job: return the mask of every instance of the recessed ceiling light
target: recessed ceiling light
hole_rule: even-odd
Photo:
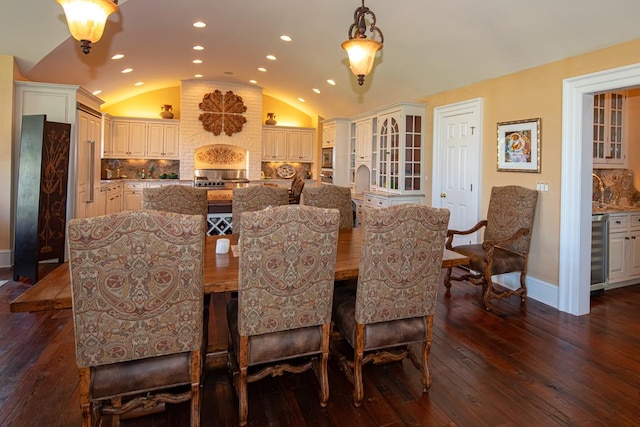
[[[313,88],[312,91],[318,94],[319,94],[321,93],[319,89],[315,88]]]
[[[299,99],[298,97],[298,101],[302,103],[306,102],[305,99],[304,99],[300,97]]]
[[[249,80],[249,82],[253,84],[257,84],[257,81],[253,79]]]
[[[275,61],[277,58],[273,55],[269,54],[271,55],[267,55],[266,58],[270,60]]]
[[[94,95],[98,95],[103,92],[102,91],[102,90],[97,90],[91,93]]]
[[[267,69],[263,67],[259,67],[258,70],[262,72],[266,72],[267,70]]]
[[[195,74],[194,77],[197,78],[201,78],[204,76],[201,74]]]
[[[128,68],[124,69],[120,72],[124,74],[132,72],[134,70],[131,68]]]
[[[124,58],[125,55],[123,54],[116,54],[112,56],[111,59],[116,60]]]
[[[136,86],[140,86],[144,85],[144,82],[140,81],[138,82],[137,82],[133,85]]]
[[[195,46],[193,46],[193,50],[200,51],[204,50],[205,48],[203,46],[197,45]]]
[[[337,85],[336,84],[336,82],[334,80],[330,79],[329,80],[328,78],[327,83],[333,86]]]
[[[293,40],[292,39],[290,36],[286,35],[281,35],[280,38],[281,40],[289,42]]]
[[[201,21],[198,21],[193,23],[193,26],[197,28],[202,28],[206,27],[206,23],[205,23]]]

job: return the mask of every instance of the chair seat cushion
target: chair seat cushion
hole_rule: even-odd
[[[492,275],[496,275],[516,271],[523,271],[525,267],[525,258],[517,253],[496,247],[493,252]],[[481,244],[475,244],[471,245],[464,245],[453,247],[453,251],[466,255],[469,259],[468,267],[473,270],[480,272],[484,272],[486,265],[485,256],[485,252]]]
[[[267,363],[294,357],[306,356],[320,353],[322,348],[322,326],[312,326],[312,327],[289,330],[260,335],[249,336],[249,365],[253,365],[261,363]],[[237,298],[232,298],[227,305],[227,318],[229,330],[233,341],[233,345],[237,356],[239,347],[238,316],[238,302]]]
[[[118,395],[130,395],[188,384],[190,384],[190,353],[186,352],[163,356],[159,356],[118,363],[97,366],[91,368],[92,382],[92,399],[106,399]]]
[[[369,324],[365,326],[364,351],[374,350],[416,342],[426,341],[426,323],[424,317],[409,318]],[[333,319],[335,327],[345,338],[351,346],[355,348],[355,334],[356,322],[355,317],[356,287],[351,287],[335,288],[333,306]]]

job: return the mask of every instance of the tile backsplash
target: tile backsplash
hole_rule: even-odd
[[[604,191],[600,192],[598,180],[594,176],[592,187],[592,199],[593,201],[622,206],[640,206],[640,192],[634,187],[634,171],[627,169],[594,169],[593,173],[602,179],[604,186]]]

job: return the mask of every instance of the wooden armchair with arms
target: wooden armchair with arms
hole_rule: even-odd
[[[70,220],[68,227],[69,261],[72,291],[72,304],[77,362],[80,375],[80,400],[84,427],[96,425],[105,414],[112,417],[114,425],[119,425],[119,417],[141,407],[145,409],[161,404],[191,401],[191,426],[198,426],[200,421],[200,390],[203,332],[203,268],[204,238],[202,217],[164,212],[140,210],[92,218]]]
[[[492,187],[487,216],[487,220],[482,220],[472,228],[464,231],[448,230],[446,247],[469,257],[468,273],[460,276],[452,277],[452,269],[448,268],[444,283],[448,293],[451,287],[451,280],[458,281],[466,280],[476,285],[482,286],[484,307],[489,311],[492,298],[500,299],[514,295],[520,296],[523,303],[527,294],[526,279],[529,249],[538,196],[537,191],[518,186]],[[520,272],[520,287],[515,290],[507,289],[493,282],[492,276],[512,272]],[[453,246],[453,240],[456,235],[468,235],[481,229],[485,227],[483,243]]]
[[[232,299],[227,306],[227,319],[230,333],[228,358],[238,395],[240,425],[246,425],[248,413],[247,383],[255,382],[269,375],[278,376],[285,372],[300,373],[313,368],[320,384],[320,406],[326,406],[329,395],[327,365],[328,361],[334,276],[338,234],[339,212],[334,209],[324,209],[298,205],[269,208],[261,211],[244,213],[241,221],[238,298]]]
[[[354,224],[351,192],[350,188],[333,185],[322,185],[322,186],[311,188],[305,188],[302,193],[301,202],[304,205],[327,208],[337,208],[340,212],[340,229],[349,228],[353,228]]]
[[[289,204],[299,204],[301,195],[305,185],[304,181],[298,176],[300,175],[296,175],[292,180],[291,187],[289,191]]]
[[[352,348],[353,357],[349,358],[339,351],[340,342],[331,341],[333,353],[340,354],[340,363],[349,381],[354,384],[353,400],[356,407],[361,406],[364,394],[362,376],[362,365],[371,362],[376,364],[402,360],[408,356],[422,375],[423,391],[427,391],[431,383],[431,376],[429,368],[429,355],[432,342],[432,331],[440,273],[449,216],[449,211],[420,205],[399,205],[385,208],[365,208],[363,212],[363,240],[357,287],[335,288],[333,315],[335,329]],[[414,343],[423,344],[420,360],[409,346]]]

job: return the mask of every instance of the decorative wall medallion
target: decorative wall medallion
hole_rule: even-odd
[[[203,95],[203,101],[199,104],[199,108],[207,112],[200,114],[199,119],[202,123],[205,130],[212,132],[216,136],[223,132],[228,136],[242,131],[243,125],[247,122],[246,118],[242,115],[247,109],[243,102],[242,98],[231,91],[226,92],[224,95],[218,89],[213,92]]]
[[[245,162],[246,156],[242,153],[225,146],[215,145],[209,148],[196,152],[195,159],[200,162],[211,164],[222,164],[227,165]]]

